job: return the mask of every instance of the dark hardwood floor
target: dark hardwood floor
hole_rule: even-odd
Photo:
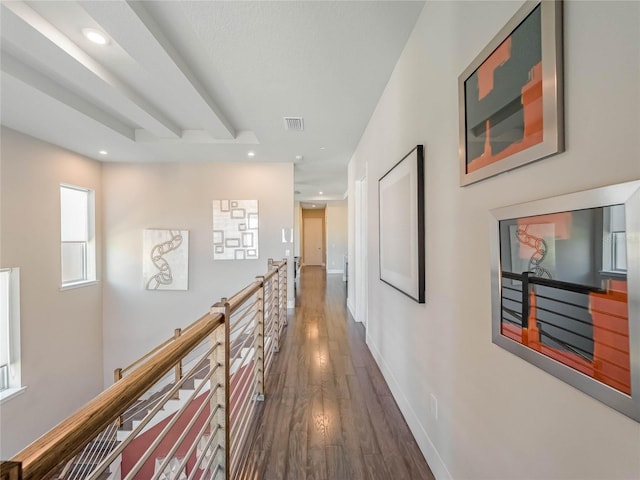
[[[240,479],[291,480],[430,479],[434,478],[365,343],[363,326],[348,318],[345,301],[345,286],[340,275],[325,276],[325,270],[318,267],[304,267],[297,292],[295,315],[290,319],[282,343],[266,382],[266,398],[257,417],[255,434],[240,474]]]

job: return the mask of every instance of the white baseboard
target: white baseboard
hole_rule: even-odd
[[[344,270],[342,269],[327,269],[327,274],[343,274],[344,272]]]
[[[401,389],[397,380],[384,360],[382,356],[376,348],[366,335],[366,341],[367,345],[387,382],[395,400],[416,440],[418,445],[429,465],[436,479],[441,480],[451,480],[452,477],[445,464],[428,435],[411,405]]]
[[[356,318],[355,313],[355,307],[352,302],[350,298],[347,298],[347,307],[349,312],[355,321]]]

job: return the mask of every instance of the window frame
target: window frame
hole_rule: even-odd
[[[629,267],[622,269],[617,267],[621,256],[624,256],[626,265],[627,252],[626,245],[626,224],[623,231],[616,227],[612,212],[605,211],[603,222],[603,246],[602,251],[603,255],[602,262],[602,272],[608,274],[625,274]],[[624,236],[624,251],[620,252],[617,248],[616,236],[621,234]],[[620,205],[613,205],[614,208]],[[624,223],[624,216],[622,220]]]
[[[72,289],[97,283],[96,250],[95,227],[95,191],[90,188],[61,182],[60,187],[60,290]],[[62,240],[63,223],[62,198],[62,193],[63,189],[80,191],[87,195],[87,223],[86,228],[87,240]],[[83,245],[82,261],[83,265],[82,267],[83,273],[82,278],[78,280],[66,281],[63,280],[64,245],[79,244]]]
[[[0,268],[0,273],[8,273],[6,285],[6,292],[4,289],[0,290],[0,295],[7,304],[6,316],[0,311],[0,322],[6,322],[6,325],[0,325],[4,329],[8,332],[7,339],[8,363],[2,367],[6,367],[6,378],[7,382],[3,389],[0,385],[0,404],[21,393],[27,388],[22,385],[21,366],[20,335],[20,268]],[[5,282],[0,282],[1,286]]]

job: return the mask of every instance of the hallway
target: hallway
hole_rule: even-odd
[[[257,430],[242,473],[241,479],[290,480],[316,479],[320,480],[409,479],[430,479],[434,478],[365,343],[363,326],[348,318],[345,299],[345,286],[340,275],[326,276],[324,268],[306,266],[302,271],[296,302],[295,317],[291,318],[271,372],[266,380],[266,398],[263,409],[259,414]]]

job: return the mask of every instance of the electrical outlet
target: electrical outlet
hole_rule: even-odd
[[[290,250],[288,249],[285,250],[285,255],[286,257],[290,256]]]
[[[437,421],[438,418],[438,403],[437,399],[434,394],[430,394],[430,411],[433,416]]]

